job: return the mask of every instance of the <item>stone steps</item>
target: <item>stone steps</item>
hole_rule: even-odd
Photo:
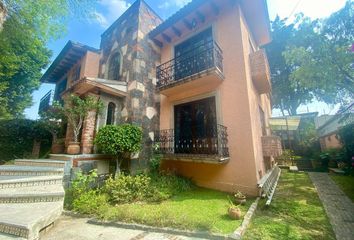
[[[38,239],[40,231],[48,226],[54,222],[61,215],[63,208],[62,202],[48,202],[42,203],[36,203],[16,204],[12,203],[8,204],[0,204],[0,232],[7,234],[13,235],[27,239]]]
[[[35,186],[56,185],[62,185],[63,177],[64,176],[58,175],[54,175],[52,176],[22,176],[22,178],[19,176],[0,176],[0,190],[3,189],[11,188],[28,187]]]
[[[22,166],[32,166],[51,167],[58,167],[63,168],[65,167],[66,161],[51,160],[45,159],[16,159],[15,161],[15,165]]]
[[[45,202],[52,202],[63,201],[65,193],[62,185],[45,185],[41,186],[32,186],[28,187],[12,188],[0,189],[0,203],[22,203]]]
[[[23,239],[38,240],[40,231],[45,229],[53,223],[62,214],[65,192],[63,186],[64,169],[71,167],[66,161],[61,161],[46,159],[16,159],[14,165],[6,165],[0,166],[0,240]]]
[[[0,166],[0,176],[46,176],[59,175],[63,175],[64,171],[63,168],[46,167],[34,166],[27,166],[7,165],[4,165]]]
[[[12,235],[7,234],[3,233],[0,232],[0,240],[25,240],[27,239],[18,236]]]

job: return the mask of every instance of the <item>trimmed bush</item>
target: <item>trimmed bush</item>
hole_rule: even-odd
[[[130,158],[130,154],[138,152],[141,148],[142,136],[142,131],[139,127],[129,124],[125,124],[121,125],[108,125],[100,129],[97,134],[94,142],[98,145],[99,150],[106,154],[115,155],[117,162],[116,175],[120,175],[120,167],[124,159]]]

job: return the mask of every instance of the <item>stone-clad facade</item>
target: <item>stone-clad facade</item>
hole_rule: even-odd
[[[148,38],[148,33],[162,22],[159,16],[142,0],[136,0],[129,9],[112,24],[101,36],[100,49],[94,49],[77,43],[69,42],[62,51],[42,78],[41,82],[56,82],[56,93],[63,81],[67,81],[66,87],[58,94],[64,99],[67,94],[76,94],[80,96],[92,95],[103,102],[103,109],[100,113],[90,112],[83,124],[80,140],[82,154],[96,153],[93,142],[95,135],[100,127],[110,124],[130,123],[139,126],[143,129],[143,150],[130,162],[132,170],[145,166],[151,155],[151,146],[153,139],[153,134],[158,128],[159,117],[158,112],[158,104],[155,90],[156,82],[156,67],[160,62],[160,49]],[[72,140],[72,129],[68,126],[65,139],[66,147]],[[110,68],[115,68],[118,74],[113,80]],[[114,106],[114,111],[110,113],[109,106]],[[68,66],[64,65],[68,62],[73,62]],[[108,124],[108,118],[114,119]],[[112,61],[117,61],[113,67]],[[77,57],[73,59],[74,52]]]
[[[144,1],[136,1],[115,23],[102,34],[100,67],[99,76],[107,79],[110,56],[116,52],[119,52],[121,59],[121,64],[119,80],[127,83],[127,95],[124,100],[120,116],[121,118],[120,122],[128,122],[142,127],[143,131],[144,145],[144,149],[139,156],[140,164],[147,161],[150,155],[151,143],[153,140],[153,133],[159,119],[156,108],[155,91],[156,80],[155,75],[156,67],[160,60],[159,50],[148,37],[148,33],[158,25],[162,21]]]

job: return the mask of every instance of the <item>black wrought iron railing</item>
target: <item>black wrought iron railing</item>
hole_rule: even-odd
[[[217,155],[221,157],[229,157],[227,127],[221,125],[217,125],[214,127],[210,128],[202,134],[194,136],[191,132],[187,133],[181,131],[177,132],[173,129],[162,130],[155,132],[155,138],[154,142],[158,147],[158,151],[163,154],[198,154]]]
[[[48,110],[51,105],[53,98],[52,100],[53,96],[53,91],[51,91],[53,90],[49,91],[46,95],[42,97],[40,101],[38,113],[40,113],[44,111]]]
[[[189,51],[180,56],[165,63],[157,67],[157,87],[163,87],[168,85],[182,80],[188,77],[206,70],[213,68],[217,68],[221,72],[223,72],[223,63],[222,50],[215,41],[210,41]]]

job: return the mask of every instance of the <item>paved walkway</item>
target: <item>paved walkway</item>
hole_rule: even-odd
[[[127,229],[110,226],[104,226],[91,224],[87,223],[88,218],[75,218],[68,216],[62,216],[58,222],[54,226],[41,236],[41,240],[108,240],[206,240],[199,238],[192,238],[183,236],[179,236],[163,233],[148,232],[140,230]]]
[[[354,205],[352,202],[332,180],[327,173],[320,173],[310,172],[309,175],[317,190],[320,198],[323,204],[332,226],[336,236],[337,240],[354,240]]]

